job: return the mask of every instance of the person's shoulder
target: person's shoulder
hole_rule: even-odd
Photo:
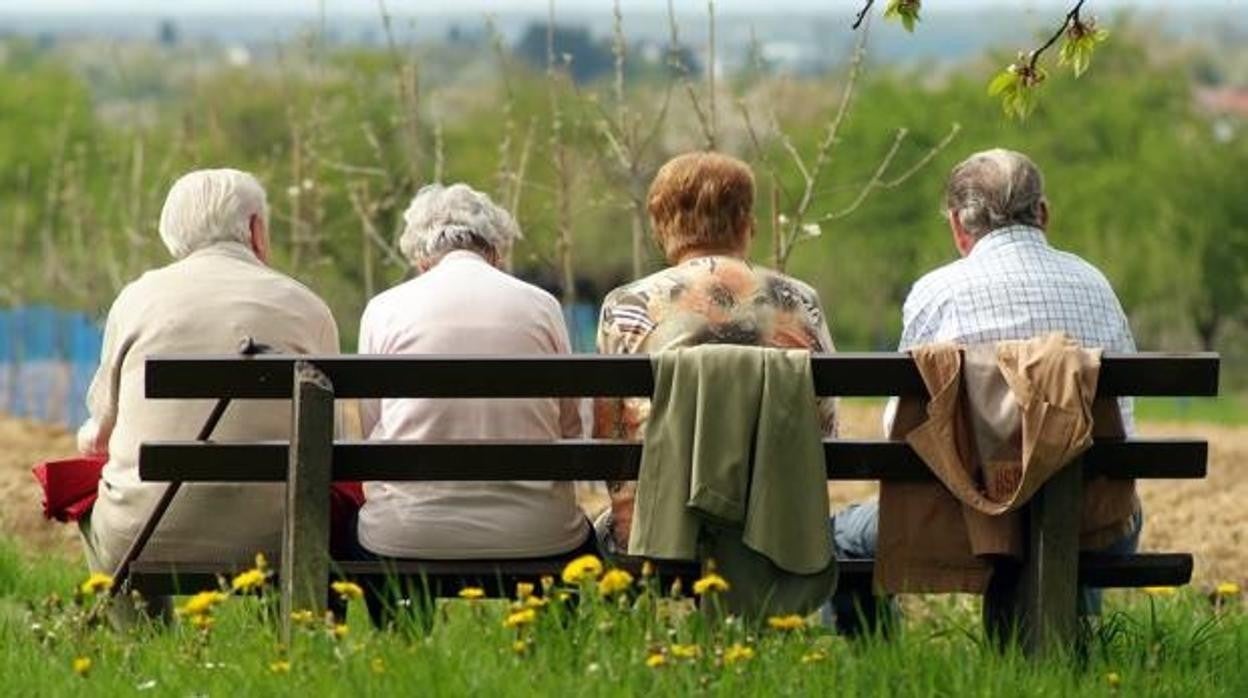
[[[969,266],[966,259],[958,259],[931,270],[919,277],[912,285],[905,301],[906,305],[931,302],[942,300],[953,294],[959,284],[969,281],[973,276],[973,271]]]
[[[814,287],[798,278],[786,274],[782,272],[765,267],[755,266],[753,270],[763,286],[770,289],[779,288],[795,295],[805,301],[810,303],[819,304],[820,300],[818,292]]]
[[[1056,255],[1094,286],[1098,286],[1113,293],[1112,284],[1102,270],[1076,253],[1065,250],[1053,248]]]

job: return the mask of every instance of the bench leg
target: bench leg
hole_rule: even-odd
[[[330,515],[330,491],[334,429],[334,388],[326,376],[312,364],[300,361],[296,363],[294,371],[293,420],[286,487],[286,505],[282,544],[281,591],[281,619],[283,640],[289,644],[292,631],[291,612],[298,610],[311,610],[321,616],[325,613],[328,598]]]

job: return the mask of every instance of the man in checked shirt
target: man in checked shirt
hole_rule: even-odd
[[[1107,352],[1128,353],[1136,351],[1128,321],[1111,286],[1099,270],[1081,258],[1051,246],[1046,234],[1050,213],[1041,172],[1024,154],[1000,148],[973,154],[953,169],[947,183],[945,207],[953,242],[962,258],[927,273],[914,284],[903,306],[903,328],[899,351],[932,342],[949,341],[967,345],[1030,338],[1052,332],[1065,332],[1086,347],[1101,347]],[[872,501],[850,507],[836,515],[833,527],[841,556],[873,558],[877,544],[878,502]],[[1137,549],[1142,520],[1137,508],[1129,533],[1105,551],[1128,555]],[[1092,613],[1099,611],[1099,595],[1090,591],[1081,595],[1081,610]],[[1132,405],[1128,398],[1119,402],[1127,435],[1133,432]],[[887,433],[897,403],[894,399],[884,413]]]

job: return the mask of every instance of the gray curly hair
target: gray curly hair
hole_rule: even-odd
[[[439,184],[427,185],[418,191],[404,215],[405,227],[399,241],[399,247],[406,258],[417,267],[429,267],[451,251],[466,250],[480,253],[497,263],[507,258],[516,239],[522,238],[520,228],[511,214],[494,203],[489,196],[460,183],[449,186]]]
[[[948,181],[946,191],[946,208],[970,234],[977,238],[982,237],[993,230],[1012,225],[1040,226],[1042,222],[1041,212],[1045,201],[1043,176],[1037,166],[1026,156],[1018,152],[999,148],[975,153],[953,168]]]

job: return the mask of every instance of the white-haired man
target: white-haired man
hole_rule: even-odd
[[[1098,269],[1074,254],[1054,248],[1045,235],[1050,213],[1041,171],[1028,157],[1015,151],[994,149],[973,154],[953,169],[947,182],[945,208],[953,242],[962,258],[926,274],[915,283],[904,303],[901,351],[932,342],[953,342],[966,345],[1028,339],[1053,332],[1064,332],[1086,347],[1099,347],[1108,352],[1130,353],[1136,350],[1129,323],[1109,282]],[[837,513],[834,525],[838,550],[850,557],[873,557],[877,545],[878,504],[873,501]],[[1138,548],[1142,517],[1138,506],[1119,529],[1123,534],[1105,552],[1128,555]],[[1099,594],[1086,589],[1079,599],[1083,612],[1099,612]],[[1120,401],[1124,427],[1128,434],[1133,430],[1131,401]],[[886,414],[886,428],[890,423],[895,400]]]
[[[82,526],[90,566],[93,571],[112,572],[160,498],[164,485],[139,481],[137,459],[139,444],[148,439],[193,439],[213,406],[206,400],[147,400],[144,396],[144,358],[156,354],[231,354],[247,336],[282,353],[338,353],[338,330],[329,309],[311,290],[267,266],[269,254],[265,192],[253,176],[235,169],[193,171],[173,183],[158,223],[161,238],[176,262],[146,273],[123,289],[112,305],[106,324],[100,364],[88,394],[89,419],[79,432],[79,450],[89,454],[107,454],[94,509]],[[145,549],[158,556],[164,551],[182,558],[205,557],[246,560],[259,551],[280,551],[282,489],[269,485],[203,485],[183,487]],[[228,407],[213,436],[221,440],[286,438],[290,425],[289,404],[238,400]]]
[[[500,270],[521,232],[513,218],[485,195],[463,184],[427,186],[417,193],[405,215],[406,227],[399,246],[420,275],[373,298],[362,315],[358,342],[360,354],[567,354],[571,347],[560,305],[551,295]],[[588,522],[577,506],[571,482],[444,482],[410,483],[367,482],[357,528],[362,554],[393,558],[538,558],[583,552],[594,547]],[[579,399],[451,400],[395,399],[361,401],[362,432],[370,439],[461,440],[482,439],[549,440],[583,435]]]

